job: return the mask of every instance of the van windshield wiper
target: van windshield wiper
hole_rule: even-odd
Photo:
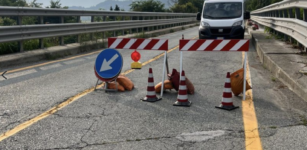
[[[214,17],[207,15],[203,15],[203,17],[209,18],[213,19]]]

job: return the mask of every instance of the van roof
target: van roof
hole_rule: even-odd
[[[206,2],[244,2],[244,0],[203,0]]]

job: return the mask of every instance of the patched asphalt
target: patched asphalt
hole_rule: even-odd
[[[174,90],[165,92],[162,100],[154,103],[140,101],[146,94],[148,74],[148,69],[152,67],[155,84],[162,80],[162,71],[163,57],[146,65],[140,70],[135,70],[127,75],[135,84],[135,90],[115,93],[106,93],[100,89],[88,94],[50,116],[40,121],[12,136],[0,142],[0,149],[117,149],[245,149],[245,142],[241,103],[241,96],[237,97],[233,96],[233,104],[240,107],[232,111],[227,111],[214,108],[221,103],[226,73],[236,71],[242,67],[242,52],[183,52],[183,68],[187,76],[195,86],[195,94],[187,96],[192,103],[192,107],[176,107],[171,105],[176,101],[178,93]],[[93,68],[95,56],[91,59],[81,58],[85,60],[69,63],[61,63],[61,66],[15,78],[19,81],[7,80],[0,88],[2,102],[0,106],[1,128],[2,133],[64,101],[68,98],[95,85],[96,79]],[[307,130],[303,119],[306,115],[306,103],[285,87],[279,81],[272,78],[270,73],[260,64],[252,45],[249,54],[249,61],[251,72],[254,102],[263,149],[305,149],[304,144],[306,140],[303,135]],[[197,37],[197,27],[159,37],[169,39],[171,48],[177,46],[182,34],[187,38]],[[179,71],[180,53],[178,49],[168,54],[168,59],[170,71],[174,68]],[[130,69],[131,57],[130,59],[131,50],[119,50],[124,57],[123,72]],[[142,57],[140,61],[144,62],[162,53],[158,51],[140,51]]]

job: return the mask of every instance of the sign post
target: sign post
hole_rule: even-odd
[[[123,65],[123,59],[121,55],[117,50],[113,49],[105,49],[98,55],[96,59],[94,68],[96,77],[98,78],[95,88],[95,91],[98,83],[98,80],[100,80],[106,83],[105,86],[105,90],[108,91],[115,91],[113,90],[107,89],[107,83],[115,80],[116,82],[116,79],[120,73]]]

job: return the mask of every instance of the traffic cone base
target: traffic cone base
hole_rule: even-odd
[[[224,109],[225,110],[229,110],[227,111],[233,110],[237,108],[239,108],[239,106],[233,106],[235,105],[230,106],[226,106],[221,104],[219,106],[215,106],[215,108]]]
[[[157,98],[153,98],[143,97],[145,98],[141,99],[142,101],[149,102],[154,102],[162,100],[162,98],[156,97]]]
[[[189,101],[185,102],[181,102],[177,101],[172,105],[175,106],[181,106],[190,107],[192,103],[192,102]]]

